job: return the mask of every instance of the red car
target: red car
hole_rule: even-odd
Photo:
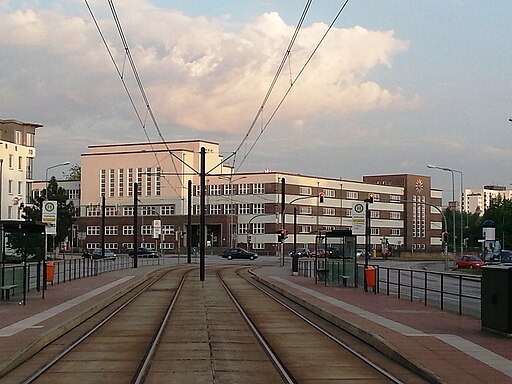
[[[460,255],[455,261],[455,263],[458,268],[467,268],[471,269],[476,268],[480,268],[484,265],[484,261],[479,257],[474,255]]]

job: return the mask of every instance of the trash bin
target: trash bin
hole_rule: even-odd
[[[376,270],[373,266],[369,266],[365,268],[365,273],[367,286],[371,287],[375,287],[376,285]]]
[[[54,279],[55,263],[53,262],[50,262],[46,263],[46,282],[51,282],[53,285]]]
[[[298,270],[299,258],[298,254],[294,253],[293,255],[292,253],[292,275],[297,276],[298,274]]]
[[[481,293],[481,322],[483,328],[507,334],[512,334],[512,266],[489,265],[482,268]]]

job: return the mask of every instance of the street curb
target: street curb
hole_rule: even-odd
[[[444,384],[445,382],[437,375],[425,367],[413,360],[407,355],[398,350],[398,348],[381,337],[360,326],[348,323],[348,322],[325,309],[320,308],[284,289],[261,276],[257,275],[254,270],[250,270],[250,272],[256,280],[282,295],[304,307],[308,310],[337,326],[370,345],[397,363],[407,368],[429,382],[435,384]]]

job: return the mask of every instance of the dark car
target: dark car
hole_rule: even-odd
[[[226,258],[229,260],[236,259],[246,259],[253,260],[259,257],[256,253],[245,250],[241,248],[229,248],[224,250],[221,256],[221,257]]]
[[[143,247],[139,247],[138,249],[137,247],[137,256],[140,257],[144,257],[148,258],[159,257],[159,255],[157,251],[153,249]],[[128,252],[129,256],[133,257],[134,255],[134,251],[133,249]]]
[[[295,252],[295,254],[300,257],[311,257],[312,255],[311,251],[307,248],[303,248],[296,248],[295,251],[293,250],[289,252],[290,256],[293,256]]]
[[[508,250],[502,250],[501,253],[501,263],[505,263],[508,264],[512,263],[512,251]]]
[[[85,258],[100,259],[103,257],[101,249],[97,248],[91,253],[93,254],[84,253],[83,257]],[[104,252],[104,258],[114,258],[117,256],[116,255],[113,251],[109,249],[105,249]]]
[[[459,268],[467,268],[471,269],[476,268],[480,268],[484,265],[484,261],[479,257],[474,255],[462,255],[458,257],[457,257],[455,261],[456,266]]]

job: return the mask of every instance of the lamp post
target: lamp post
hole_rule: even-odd
[[[449,172],[451,173],[452,189],[452,201],[455,201],[455,197],[454,176],[454,170],[451,169],[446,167],[442,167],[431,165],[427,165],[427,168],[434,169],[436,169]],[[456,250],[456,244],[455,233],[456,229],[455,218],[455,209],[452,210],[453,230],[453,252],[455,256]]]
[[[465,212],[463,199],[464,199],[463,178],[463,172],[458,170],[452,170],[452,171],[460,174],[460,183],[461,203],[461,213],[460,234],[461,237],[460,240],[460,245],[461,255],[464,254],[464,243],[463,245],[464,239],[463,230],[464,226],[463,221],[463,213]]]
[[[48,200],[48,174],[49,170],[55,168],[68,165],[71,163],[68,161],[65,162],[53,165],[47,168],[46,167],[45,178],[45,200]],[[45,227],[45,241],[44,252],[45,250],[44,258],[46,261],[47,257],[47,241],[46,224]]]

